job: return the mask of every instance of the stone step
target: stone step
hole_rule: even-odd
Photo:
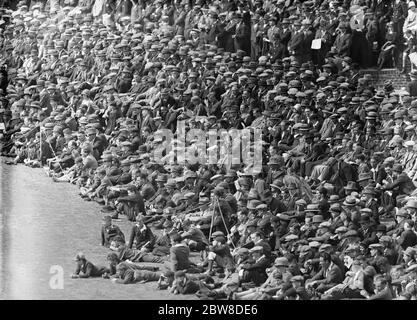
[[[383,89],[385,81],[392,81],[394,88],[397,90],[404,88],[407,89],[410,78],[408,73],[409,71],[405,74],[401,74],[396,68],[391,68],[385,69],[380,70],[374,69],[365,69],[360,71],[361,75],[370,74],[372,78],[372,84],[377,90]],[[409,70],[409,68],[406,69]]]

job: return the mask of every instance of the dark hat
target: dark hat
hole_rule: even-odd
[[[339,203],[332,203],[330,206],[329,210],[333,212],[341,213],[341,208]]]
[[[402,171],[403,173],[403,168],[401,164],[394,164],[393,169],[392,167],[392,171],[401,173]]]
[[[386,232],[387,230],[387,229],[386,225],[382,224],[380,224],[376,227],[376,231],[379,232]]]

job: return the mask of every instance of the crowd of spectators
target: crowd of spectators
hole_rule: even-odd
[[[0,36],[2,67],[0,71],[0,122],[2,155],[10,158],[7,163],[44,168],[53,181],[77,184],[82,199],[99,203],[103,214],[102,245],[109,248],[108,267],[96,266],[81,253],[76,256],[77,268],[73,278],[99,276],[122,284],[155,281],[155,289],[168,290],[174,294],[194,294],[202,299],[298,300],[325,299],[415,300],[417,296],[417,190],[417,72],[406,66],[414,59],[417,13],[414,1],[199,1],[53,1],[41,2],[18,2],[16,10],[2,9]],[[259,170],[242,160],[243,153],[210,163],[204,157],[189,159],[180,155],[180,150],[198,151],[200,140],[219,156],[231,151],[232,139],[225,139],[212,146],[208,131],[262,132],[261,138],[243,151],[254,156],[259,151],[262,161]],[[409,90],[397,90],[388,80],[382,88],[374,88],[371,75],[360,71],[367,68],[397,67],[411,77]],[[126,237],[117,225],[118,219],[128,219],[132,224],[131,233]],[[197,128],[204,134],[186,142],[181,137]],[[172,146],[169,152],[155,152],[168,143]],[[167,130],[176,139],[167,141]]]

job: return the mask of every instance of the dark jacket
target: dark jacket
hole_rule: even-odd
[[[343,275],[341,270],[337,265],[333,263],[331,267],[327,272],[325,275],[325,271],[322,267],[320,270],[312,279],[313,280],[325,280],[323,283],[326,285],[331,285],[333,286],[342,282],[343,282]]]
[[[413,247],[413,246],[417,245],[417,236],[414,232],[410,230],[405,230],[407,231],[403,231],[399,240],[398,243],[402,248],[404,250],[409,247]]]
[[[406,194],[409,195],[414,191],[416,187],[414,185],[412,181],[408,176],[406,173],[401,173],[393,182],[389,184],[384,187],[384,190],[391,190],[395,189],[398,191],[398,195]]]
[[[105,246],[109,246],[111,241],[117,236],[121,237],[123,241],[125,241],[125,237],[123,233],[118,226],[114,225],[109,226],[111,227],[104,227],[103,225],[101,232],[102,245]]]
[[[266,269],[269,265],[269,260],[264,256],[262,257],[261,257],[259,261],[251,264],[246,264],[242,266],[242,269],[244,269],[246,273],[244,276],[245,281],[250,282],[250,281],[254,282],[256,286],[258,286],[264,282],[265,282],[267,278]]]
[[[183,283],[178,283],[176,284],[176,288],[180,294],[193,294],[197,292],[200,288],[199,282],[197,281],[192,280],[186,277],[186,281]]]
[[[132,248],[134,240],[136,240],[136,248],[141,249],[146,243],[145,247],[151,250],[153,248],[156,238],[154,234],[152,233],[151,229],[146,226],[143,227],[145,228],[140,229],[136,224],[132,229],[130,235],[128,246],[130,248]]]
[[[79,260],[81,261],[77,261],[77,265],[76,269],[74,273],[80,277],[80,278],[99,277],[101,276],[107,271],[105,267],[97,266],[96,266],[92,263],[90,261],[84,260]]]
[[[184,270],[189,268],[190,267],[190,263],[189,259],[190,251],[189,247],[185,245],[179,245],[175,246],[170,247],[170,260],[172,264],[172,271]]]

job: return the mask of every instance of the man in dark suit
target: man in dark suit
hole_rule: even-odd
[[[301,29],[301,25],[300,21],[296,21],[295,23],[294,21],[294,30],[289,41],[288,45],[288,49],[290,53],[290,54],[294,55],[297,61],[301,63],[302,61],[303,54],[304,50],[304,34]]]
[[[182,243],[182,237],[178,234],[174,234],[170,236],[171,240],[170,256],[170,260],[168,268],[172,271],[186,270],[190,267],[190,263],[189,259],[190,251],[189,247],[186,244]]]
[[[253,262],[242,265],[242,268],[244,271],[242,279],[242,282],[253,282],[257,286],[265,282],[267,278],[266,269],[269,265],[269,261],[267,257],[263,253],[263,246],[254,246],[250,251],[253,257]]]
[[[150,228],[147,227],[144,223],[142,218],[138,216],[136,220],[136,222],[131,231],[128,246],[130,248],[132,248],[134,241],[136,241],[135,247],[136,249],[140,249],[145,248],[150,250],[151,251],[154,245],[156,239]]]
[[[414,226],[414,221],[412,220],[405,220],[403,229],[405,230],[401,233],[400,240],[399,238],[398,243],[402,248],[404,250],[405,250],[409,247],[414,247],[417,243],[417,236],[413,230]]]
[[[392,169],[394,182],[393,180],[393,182],[386,185],[382,186],[382,190],[393,190],[393,198],[395,199],[397,196],[402,195],[410,195],[416,188],[414,184],[407,174],[403,172],[403,170],[402,165],[398,164],[395,164]]]
[[[188,277],[184,271],[179,271],[175,272],[175,279],[173,283],[171,291],[175,294],[193,294],[197,292],[199,290],[200,286],[199,281],[194,280]]]
[[[271,247],[268,242],[266,242],[263,238],[262,233],[258,231],[253,232],[250,237],[251,239],[252,240],[241,247],[247,248],[249,249],[254,247],[259,246],[263,248],[262,253],[263,251],[264,256],[270,259],[271,255]]]
[[[373,295],[371,295],[364,290],[361,291],[361,294],[365,296],[368,300],[392,300],[393,296],[387,280],[384,275],[376,275],[374,279],[374,285],[375,289]]]
[[[343,275],[341,270],[336,264],[332,262],[331,256],[328,252],[323,252],[320,257],[320,262],[321,268],[319,272],[313,277],[312,277],[310,282],[306,285],[310,287],[315,287],[318,292],[323,293],[329,289],[342,282],[343,280]]]
[[[290,24],[290,21],[286,18],[284,18],[282,22],[282,28],[279,29],[278,33],[278,37],[277,52],[275,57],[279,59],[283,59],[288,53],[288,44],[291,38],[291,29],[289,28]]]
[[[207,42],[210,43],[216,43],[216,39],[217,37],[221,32],[224,28],[224,24],[219,20],[218,13],[214,11],[213,11],[209,13],[211,17],[211,24],[208,31],[207,38]]]
[[[250,40],[251,36],[250,19],[250,16],[248,12],[245,12],[242,17],[239,21],[236,27],[235,34],[235,49],[236,51],[241,50],[245,51],[245,52],[248,57],[251,53],[251,44]]]
[[[395,217],[397,223],[395,226],[388,229],[387,235],[393,237],[399,237],[402,233],[404,230],[404,225],[407,220],[409,217],[409,216],[404,208],[402,208],[396,212]]]
[[[302,63],[312,60],[312,51],[311,47],[313,39],[315,38],[315,34],[311,31],[311,24],[310,20],[306,19],[302,21],[303,34],[304,32],[303,47],[304,51]]]
[[[343,57],[348,56],[350,53],[350,49],[352,40],[352,36],[351,34],[347,32],[348,28],[348,25],[343,23],[338,27],[341,31],[337,36],[335,40],[333,45],[338,55],[338,56]]]
[[[409,92],[411,97],[413,97],[417,96],[417,70],[416,72],[415,70],[410,73],[411,82],[408,85]]]
[[[294,141],[294,137],[293,135],[289,129],[289,122],[286,120],[282,120],[284,121],[281,121],[280,125],[277,129],[274,134],[274,140],[280,144],[281,145],[286,146],[288,147],[292,145]]]
[[[120,238],[124,243],[125,239],[125,238],[123,233],[118,226],[112,224],[112,220],[111,216],[105,216],[103,219],[104,221],[101,233],[102,242],[102,246],[110,247],[110,242],[114,240],[116,237]]]

